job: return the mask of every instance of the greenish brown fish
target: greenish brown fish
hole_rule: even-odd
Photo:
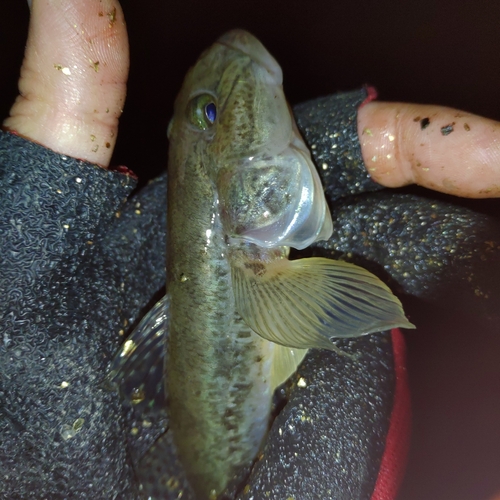
[[[273,390],[294,372],[309,348],[334,349],[332,338],[354,337],[395,327],[413,328],[405,318],[400,302],[376,276],[352,264],[320,258],[288,261],[289,247],[301,249],[332,236],[332,222],[319,177],[308,151],[298,131],[283,92],[281,68],[256,38],[244,31],[235,30],[224,35],[203,54],[187,76],[175,103],[174,116],[169,127],[167,297],[156,308],[155,319],[168,317],[168,353],[165,366],[169,407],[169,427],[190,483],[199,499],[215,498],[238,472],[254,460],[267,432]]]

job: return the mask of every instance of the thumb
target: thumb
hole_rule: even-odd
[[[57,152],[108,167],[116,140],[118,124],[125,98],[129,61],[126,28],[122,11],[117,0],[32,0],[31,5],[31,17],[27,44],[18,87],[19,95],[10,111],[10,116],[3,123],[4,127]]]

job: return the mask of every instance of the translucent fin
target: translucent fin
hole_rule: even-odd
[[[293,261],[278,259],[269,263],[259,262],[247,262],[231,268],[237,311],[254,331],[266,339],[285,346],[303,349],[310,347],[332,349],[331,339],[354,337],[397,327],[415,328],[405,317],[400,301],[393,295],[389,288],[374,275],[362,268],[348,263],[322,258],[309,258]]]
[[[279,344],[275,344],[274,356],[271,371],[271,387],[273,391],[280,385],[286,381],[297,369],[307,353],[309,349],[301,349],[285,347]]]
[[[164,366],[166,339],[168,332],[168,319],[169,299],[166,294],[144,317],[124,343],[111,363],[111,369],[106,380],[113,386],[119,389],[125,400],[142,412],[165,408]]]

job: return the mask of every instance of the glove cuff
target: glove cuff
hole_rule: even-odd
[[[386,440],[386,444],[373,494],[370,500],[386,500],[395,499],[405,471],[409,448],[411,424],[411,405],[406,364],[406,350],[404,338],[399,329],[393,329],[391,333],[394,358],[395,384],[393,408],[391,414],[390,425]]]

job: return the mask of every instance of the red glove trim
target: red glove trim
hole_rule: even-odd
[[[367,96],[363,102],[359,105],[358,109],[359,109],[370,102],[376,99],[377,99],[378,95],[377,91],[374,87],[369,85],[365,85],[365,89],[367,94]]]
[[[394,401],[389,429],[386,440],[386,447],[382,459],[379,473],[371,500],[394,500],[396,496],[404,474],[409,447],[411,423],[411,412],[410,397],[406,367],[406,352],[404,339],[399,329],[391,330],[392,337],[396,380],[395,388]]]

